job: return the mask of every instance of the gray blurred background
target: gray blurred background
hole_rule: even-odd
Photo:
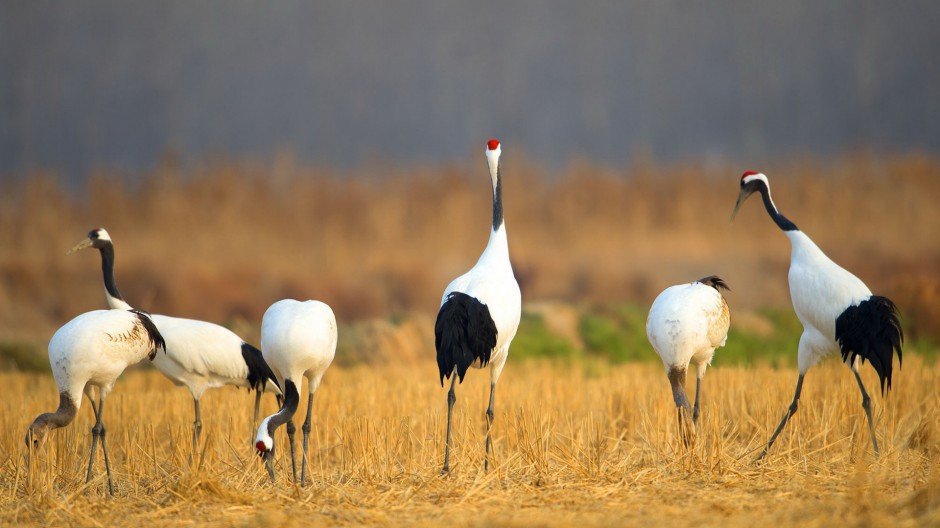
[[[96,166],[131,171],[151,167],[169,153],[189,160],[218,156],[266,160],[286,149],[303,162],[341,167],[376,161],[408,164],[467,159],[491,135],[543,165],[555,168],[575,158],[617,166],[641,155],[664,161],[725,159],[744,165],[792,155],[833,156],[861,149],[880,151],[940,151],[940,1],[814,1],[758,2],[731,0],[700,2],[674,1],[365,2],[149,1],[106,0],[91,2],[7,1],[0,3],[0,176],[15,177],[37,168],[50,169],[75,183]]]

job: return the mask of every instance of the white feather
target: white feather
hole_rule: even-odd
[[[727,305],[719,292],[713,287],[697,282],[693,283],[671,286],[665,290],[654,300],[649,313],[646,328],[649,341],[661,358],[667,371],[673,366],[685,371],[690,364],[697,366],[697,377],[701,379],[717,348],[725,345],[730,321]]]

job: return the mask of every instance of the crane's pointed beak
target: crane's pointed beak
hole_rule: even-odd
[[[93,246],[93,242],[90,238],[86,238],[67,251],[66,256],[76,252]]]
[[[742,188],[740,192],[729,221],[734,221],[740,207],[751,193],[746,188]]]

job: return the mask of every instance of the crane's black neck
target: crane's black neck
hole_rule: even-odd
[[[299,403],[299,394],[298,389],[292,379],[285,379],[284,384],[284,400],[281,408],[276,414],[272,416],[268,422],[268,432],[272,437],[275,430],[280,426],[290,420],[297,410]]]
[[[784,231],[794,231],[798,230],[797,226],[778,211],[771,199],[769,190],[767,186],[763,184],[759,186],[759,191],[762,197],[767,212],[780,229]]]
[[[492,227],[493,231],[497,231],[504,221],[503,212],[501,174],[501,169],[497,166],[497,178],[493,196],[493,222]]]
[[[114,270],[115,252],[112,244],[108,244],[99,249],[102,261],[102,269],[104,282],[107,293],[112,297],[126,303],[116,285],[114,274]]]

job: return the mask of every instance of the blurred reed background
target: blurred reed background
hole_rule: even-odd
[[[377,163],[341,170],[303,165],[284,152],[268,164],[221,160],[185,165],[170,155],[153,170],[132,174],[96,170],[79,190],[65,188],[55,174],[39,172],[0,185],[0,341],[33,343],[42,352],[53,330],[80,312],[104,307],[99,256],[91,251],[65,255],[91,228],[106,227],[116,243],[116,278],[124,296],[134,305],[156,313],[205,319],[232,326],[256,343],[261,315],[272,302],[285,297],[321,299],[331,305],[342,323],[381,319],[397,323],[418,317],[418,328],[410,332],[426,347],[441,293],[451,278],[471,267],[488,240],[491,194],[481,147],[481,156],[460,164],[401,166]],[[789,244],[757,201],[747,203],[735,223],[729,221],[741,171],[758,168],[770,176],[776,205],[839,263],[860,276],[873,291],[893,298],[901,308],[908,338],[940,339],[940,210],[940,160],[924,155],[878,156],[862,152],[830,161],[803,159],[752,168],[725,164],[637,162],[619,169],[577,160],[560,169],[548,170],[507,145],[503,159],[505,208],[514,267],[528,306],[554,300],[582,311],[606,303],[633,303],[646,307],[663,287],[715,273],[728,280],[733,314],[764,307],[788,307]],[[400,345],[395,352],[414,357],[425,352]]]

